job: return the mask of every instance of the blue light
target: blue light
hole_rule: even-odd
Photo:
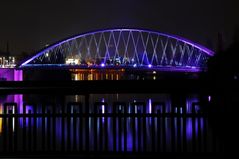
[[[136,68],[137,66],[137,64],[134,64],[133,67]]]

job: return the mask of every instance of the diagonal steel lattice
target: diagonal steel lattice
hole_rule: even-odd
[[[102,67],[100,66],[109,67],[126,67],[133,68],[146,67],[162,69],[169,69],[171,70],[179,68],[184,69],[189,69],[193,70],[206,68],[206,61],[214,54],[211,50],[183,38],[158,32],[138,29],[110,29],[108,30],[104,30],[82,34],[59,42],[44,49],[20,65],[20,67],[49,66],[70,66],[72,65],[80,67]],[[80,62],[73,64],[66,64],[66,59],[76,59]]]

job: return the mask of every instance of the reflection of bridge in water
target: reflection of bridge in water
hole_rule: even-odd
[[[57,152],[75,152],[79,153],[91,151],[96,152],[100,151],[105,152],[210,152],[219,151],[218,147],[214,145],[214,140],[208,124],[206,114],[202,112],[196,96],[188,96],[185,106],[173,107],[169,95],[162,94],[154,95],[135,95],[129,94],[99,95],[90,95],[88,103],[84,96],[71,96],[65,97],[66,100],[62,101],[58,98],[53,99],[55,103],[44,104],[40,103],[25,104],[21,101],[18,103],[6,103],[4,107],[0,107],[3,113],[0,118],[1,127],[0,147],[3,152],[21,151],[32,152],[40,151]],[[39,95],[37,98],[42,99]]]

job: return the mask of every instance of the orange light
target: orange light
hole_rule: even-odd
[[[0,133],[2,133],[2,118],[0,118]],[[2,105],[0,105],[0,114],[2,114],[3,110],[2,109]]]

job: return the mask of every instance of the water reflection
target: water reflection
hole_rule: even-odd
[[[2,132],[2,118],[0,118],[0,135]],[[3,107],[1,103],[0,108],[0,114],[3,114]]]
[[[54,149],[57,150],[67,149],[98,151],[104,150],[113,151],[173,151],[182,149],[184,144],[188,145],[185,151],[191,151],[191,144],[206,143],[209,136],[203,134],[208,134],[207,122],[205,118],[201,117],[182,116],[183,113],[190,114],[194,111],[197,112],[201,109],[199,106],[192,107],[193,103],[198,102],[197,95],[191,95],[186,98],[185,107],[176,107],[172,105],[171,96],[167,94],[149,94],[145,95],[123,94],[112,94],[108,95],[96,94],[91,94],[89,102],[89,107],[85,107],[86,103],[84,96],[69,96],[59,97],[29,96],[17,95],[7,96],[1,99],[0,104],[0,114],[3,114],[3,107],[4,103],[10,103],[15,102],[17,105],[17,110],[12,106],[7,107],[6,113],[14,113],[18,112],[30,115],[35,113],[40,114],[47,114],[50,116],[29,116],[16,118],[7,118],[5,124],[14,131],[16,129],[19,136],[17,140],[19,145],[24,145],[30,149],[32,145],[36,142],[36,149],[40,150],[44,148],[50,150]],[[3,117],[0,117],[0,141],[3,141]],[[90,116],[86,116],[80,115],[87,113],[89,110]],[[61,115],[63,112],[67,112],[69,115]],[[15,129],[15,122],[17,122],[18,127]],[[71,102],[78,102],[74,104],[68,104]],[[54,116],[54,112],[60,115]],[[94,116],[96,114],[104,116]],[[197,145],[197,149],[202,148]],[[127,116],[122,114],[128,114]]]

